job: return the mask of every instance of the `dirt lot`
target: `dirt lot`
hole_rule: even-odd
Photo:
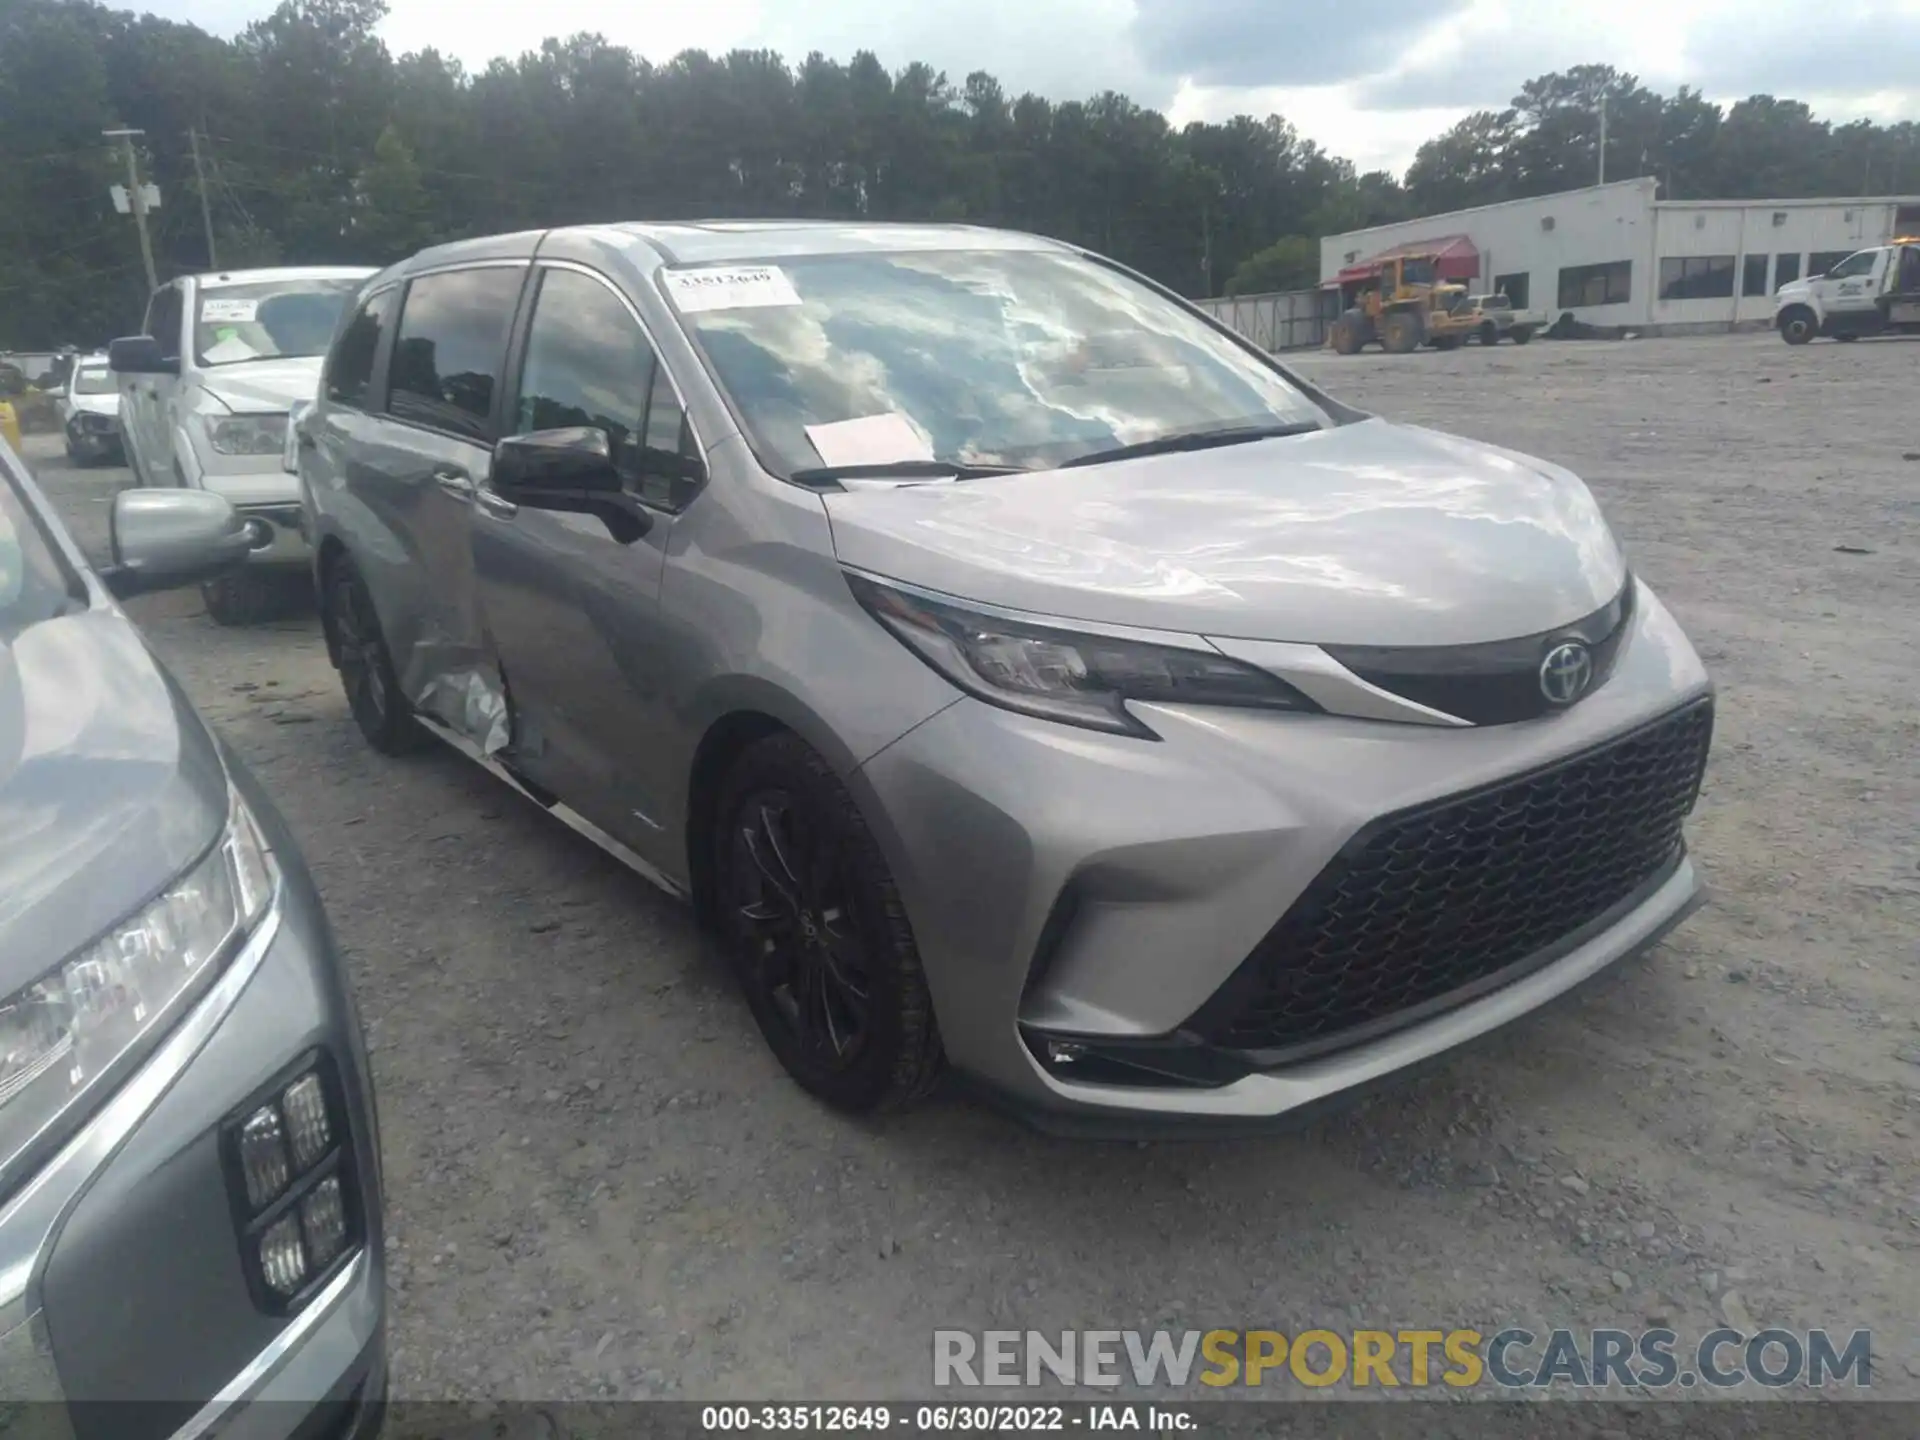
[[[1097,1147],[1038,1138],[952,1094],[884,1127],[854,1124],[818,1109],[784,1079],[682,911],[450,752],[389,762],[361,744],[309,620],[238,633],[214,628],[191,595],[140,601],[134,609],[210,718],[258,770],[304,843],[351,961],[375,1048],[390,1194],[396,1389],[410,1397],[902,1397],[927,1391],[934,1327],[1351,1327],[1672,1324],[1686,1334],[1720,1322],[1875,1328],[1875,1393],[1920,1395],[1920,1008],[1920,414],[1913,402],[1920,346],[1895,341],[1791,350],[1770,337],[1529,346],[1394,358],[1308,357],[1301,367],[1357,404],[1553,457],[1591,482],[1637,567],[1686,623],[1721,687],[1717,750],[1691,837],[1714,901],[1661,948],[1584,1001],[1518,1025],[1411,1088],[1304,1134],[1254,1143]],[[72,472],[34,441],[41,476],[92,546],[121,471]]]

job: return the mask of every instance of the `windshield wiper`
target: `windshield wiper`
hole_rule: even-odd
[[[1194,451],[1312,433],[1323,428],[1317,421],[1254,425],[1241,425],[1172,433],[1149,440],[1092,452],[1063,461],[1058,468],[1071,468],[1161,454]]]
[[[982,464],[935,460],[901,460],[807,467],[790,472],[788,477],[792,482],[803,485],[827,485],[846,479],[970,479],[1026,472],[1028,467],[1012,465]]]

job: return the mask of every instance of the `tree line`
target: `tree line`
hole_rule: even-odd
[[[1529,80],[1507,110],[1474,114],[1422,147],[1405,177],[1359,171],[1274,116],[1172,126],[1163,115],[1110,91],[1079,102],[1010,95],[984,71],[956,83],[923,62],[892,72],[866,51],[844,62],[814,52],[795,66],[770,51],[688,52],[659,64],[586,33],[471,73],[433,49],[395,57],[377,35],[385,0],[291,0],[229,41],[187,25],[78,0],[0,0],[0,346],[96,345],[136,323],[145,284],[131,223],[108,199],[125,172],[101,131],[138,127],[141,175],[162,190],[151,224],[161,278],[208,265],[208,220],[219,264],[385,263],[433,241],[521,228],[616,219],[769,216],[944,220],[1014,226],[1093,246],[1192,296],[1291,288],[1317,280],[1318,236],[1443,210],[1591,184],[1598,169],[1598,113],[1605,98],[1608,178],[1655,174],[1669,198],[1804,196],[1920,188],[1920,142],[1914,123],[1832,125],[1795,101],[1760,95],[1723,109],[1688,89],[1662,97],[1608,66],[1586,66]]]

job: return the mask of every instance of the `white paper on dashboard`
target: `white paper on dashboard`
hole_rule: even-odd
[[[202,323],[242,323],[255,321],[258,303],[255,299],[222,298],[209,297],[202,301],[200,313]]]
[[[203,357],[205,363],[214,364],[236,363],[258,358],[260,352],[237,337],[230,336],[220,341],[205,351]]]
[[[764,265],[708,267],[686,270],[666,270],[664,276],[668,290],[682,313],[776,306],[798,306],[801,301],[789,277],[779,267]]]
[[[806,434],[824,464],[829,466],[879,464],[901,461],[930,461],[935,458],[928,443],[903,415],[890,413],[837,422],[805,426]]]

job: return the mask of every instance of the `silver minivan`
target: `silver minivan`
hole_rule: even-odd
[[[1698,902],[1682,832],[1708,759],[1711,685],[1678,624],[1629,567],[1583,483],[1547,461],[1370,416],[1340,403],[1153,283],[1093,254],[1044,239],[966,227],[723,222],[590,227],[503,236],[430,249],[368,282],[335,340],[318,396],[289,448],[314,549],[328,645],[365,738],[392,754],[428,732],[455,745],[698,910],[724,940],[765,1041],[802,1086],[849,1111],[895,1107],[924,1093],[945,1062],[1040,1124],[1097,1130],[1259,1125],[1347,1096],[1532,1010],[1655,940]]]

